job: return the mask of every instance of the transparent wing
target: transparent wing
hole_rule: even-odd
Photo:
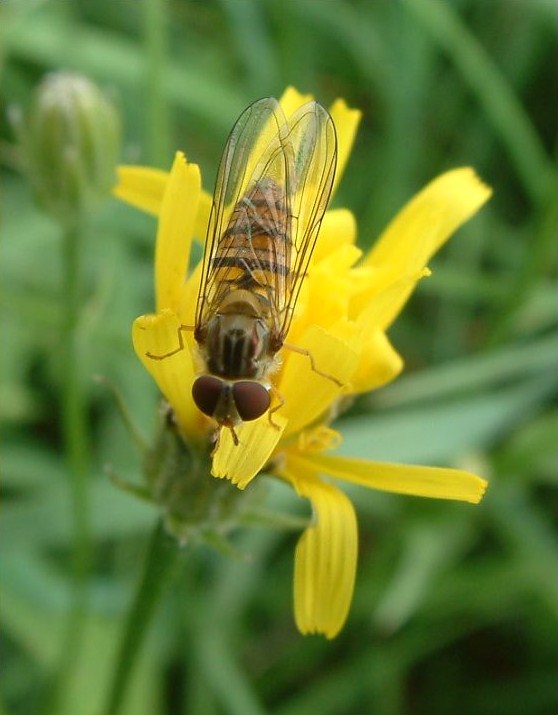
[[[278,342],[285,336],[291,321],[296,299],[312,253],[331,190],[336,164],[336,142],[334,126],[328,112],[313,101],[300,108],[287,123],[276,99],[266,98],[253,103],[240,117],[229,136],[219,168],[208,231],[196,316],[196,331],[201,330],[232,290],[247,290],[259,300],[260,317],[265,317]]]
[[[288,332],[297,298],[311,258],[325,211],[331,194],[337,162],[337,142],[334,124],[328,112],[316,102],[309,102],[298,109],[290,119],[288,134],[283,144],[285,152],[292,158],[288,163],[290,173],[288,180],[290,199],[292,246],[289,285],[282,305],[278,306],[278,312],[281,318],[279,332],[284,338]]]
[[[277,145],[277,137],[286,130],[286,121],[277,100],[273,98],[265,98],[255,102],[246,109],[237,121],[228,138],[221,160],[217,176],[205,247],[201,280],[196,313],[196,330],[200,329],[218,309],[225,293],[237,287],[247,275],[239,261],[244,261],[247,266],[258,264],[250,245],[251,223],[257,219],[254,203],[247,201],[258,175],[267,170],[260,166],[264,159],[269,175],[274,176],[277,187],[285,187],[287,174],[282,154]],[[272,245],[272,235],[288,232],[287,219],[283,212],[279,213],[275,210],[268,221],[269,239],[260,241]],[[242,241],[243,230],[246,240]],[[274,145],[275,151],[268,151]]]

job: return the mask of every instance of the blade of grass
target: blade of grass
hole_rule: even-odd
[[[555,364],[558,353],[558,339],[553,335],[524,344],[512,345],[447,363],[413,374],[405,375],[370,399],[375,408],[408,405],[422,401],[435,402],[460,393],[485,390],[491,386],[539,374],[543,371],[552,369]]]
[[[147,139],[148,154],[147,158],[150,165],[165,168],[170,166],[172,159],[170,143],[170,120],[165,89],[165,76],[167,64],[166,33],[166,26],[168,14],[167,0],[144,0],[142,4],[144,24],[144,41],[146,60],[146,79],[147,109],[145,121],[145,132]]]
[[[376,417],[352,418],[343,421],[340,427],[344,437],[339,453],[348,456],[354,456],[390,462],[419,463],[446,463],[468,453],[486,449],[495,439],[504,434],[519,422],[529,420],[543,402],[552,396],[556,388],[556,377],[554,369],[520,384],[488,392],[479,396],[458,399],[434,405],[425,405],[399,410],[395,413]]]
[[[255,97],[259,92],[269,93],[271,88],[276,86],[279,73],[277,62],[274,52],[274,45],[269,35],[269,29],[264,16],[265,5],[257,0],[246,0],[239,2],[228,0],[220,0],[221,7],[228,20],[229,26],[236,43],[236,51],[244,67],[244,84]]]
[[[140,656],[140,652],[157,607],[169,582],[172,578],[179,563],[180,551],[176,543],[171,541],[164,531],[162,523],[158,521],[149,545],[142,575],[124,624],[124,628],[118,652],[104,712],[107,715],[116,715],[121,712],[133,672]]]
[[[545,204],[554,190],[555,172],[542,144],[529,118],[509,84],[501,74],[493,61],[455,11],[451,3],[443,3],[430,0],[404,0],[404,5],[431,37],[451,59],[484,109],[512,159],[527,194],[535,205]]]

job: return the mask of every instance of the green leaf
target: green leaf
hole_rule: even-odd
[[[532,417],[541,405],[556,389],[556,375],[552,372],[520,384],[468,398],[461,398],[439,404],[401,409],[396,412],[372,417],[349,418],[338,425],[345,439],[339,450],[340,454],[384,461],[411,463],[449,463],[472,452],[484,450],[513,426]]]
[[[23,552],[15,552],[12,557],[4,556],[2,571],[3,575],[1,593],[2,607],[0,615],[3,629],[26,652],[38,661],[45,676],[51,673],[58,660],[58,650],[63,640],[63,634],[66,627],[66,609],[61,607],[68,595],[62,582],[57,583],[58,600],[63,601],[57,605],[50,599],[43,598],[45,581],[51,582],[56,579],[38,560]],[[98,715],[107,683],[112,674],[115,648],[120,628],[117,620],[97,613],[89,616],[85,625],[84,646],[76,662],[72,664],[72,677],[62,684],[62,698],[56,715]],[[122,711],[122,715],[151,715],[155,712],[160,712],[158,672],[154,666],[156,650],[146,648],[140,659],[129,698]]]

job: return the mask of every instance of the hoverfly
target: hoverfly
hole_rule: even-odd
[[[331,117],[321,105],[313,101],[302,106],[287,121],[275,98],[265,98],[251,104],[236,122],[227,141],[218,171],[204,254],[194,331],[205,370],[193,383],[192,396],[200,411],[231,430],[234,442],[239,444],[234,428],[243,422],[257,419],[270,409],[273,388],[269,378],[278,365],[277,354],[284,343],[332,189],[337,159],[336,133]]]

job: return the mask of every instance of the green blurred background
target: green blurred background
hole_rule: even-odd
[[[91,464],[87,495],[94,550],[85,632],[65,651],[72,625],[72,558],[76,538],[61,422],[64,367],[61,229],[37,209],[22,170],[22,156],[7,118],[11,106],[29,107],[34,89],[47,71],[75,69],[102,86],[122,113],[122,161],[168,168],[177,147],[202,167],[205,188],[211,190],[224,138],[241,110],[257,97],[280,94],[289,83],[327,105],[338,96],[364,111],[361,132],[334,205],[352,208],[359,222],[359,243],[367,247],[402,204],[434,176],[449,168],[471,164],[494,189],[494,198],[432,262],[433,276],[424,281],[390,335],[406,362],[406,374],[391,386],[361,400],[342,423],[345,453],[378,460],[453,465],[475,470],[491,481],[480,507],[351,490],[359,516],[361,547],[355,598],[346,627],[336,640],[299,636],[293,625],[291,601],[293,548],[299,532],[243,527],[232,538],[240,557],[231,559],[204,546],[188,549],[160,603],[132,677],[122,712],[200,715],[413,714],[543,715],[556,712],[557,578],[555,540],[556,419],[555,258],[556,6],[552,0],[109,0],[1,0],[0,47],[2,94],[2,462],[2,713],[103,714],[122,630],[141,570],[157,511],[112,486],[104,465],[137,484],[142,464],[107,388],[92,379],[102,374],[117,385],[138,425],[150,436],[156,423],[157,391],[134,355],[129,338],[131,320],[152,308],[154,220],[108,198],[87,224],[83,249],[78,341]],[[305,505],[274,483],[268,484],[267,506],[305,515]]]

